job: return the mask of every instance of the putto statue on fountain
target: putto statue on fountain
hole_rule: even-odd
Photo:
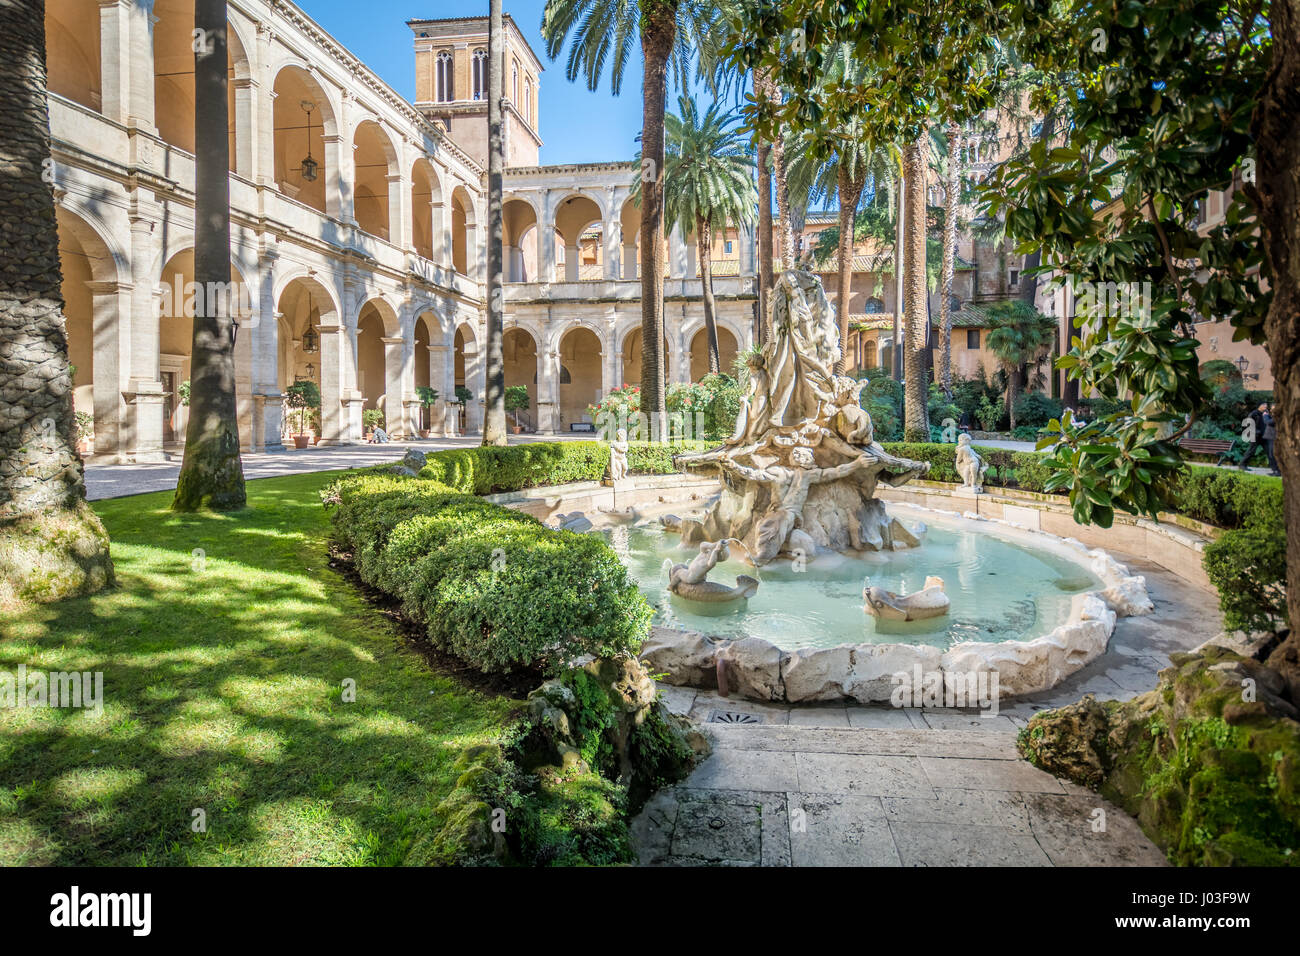
[[[774,292],[769,334],[762,350],[747,357],[750,378],[734,434],[718,449],[677,458],[685,467],[717,469],[724,484],[720,497],[703,519],[682,521],[683,544],[737,538],[753,563],[760,566],[794,550],[884,550],[918,545],[918,536],[888,514],[874,494],[879,480],[895,487],[927,472],[929,464],[891,456],[875,441],[870,416],[858,403],[864,383],[833,372],[841,357],[838,327],[818,278],[807,271],[791,270],[782,274]]]

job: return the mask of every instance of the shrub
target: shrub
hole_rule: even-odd
[[[487,673],[523,669],[553,674],[578,655],[610,656],[636,651],[653,613],[614,552],[599,538],[547,529],[530,516],[463,494],[435,481],[369,473],[340,478],[327,493],[338,505],[333,517],[339,538],[351,547],[360,578],[399,599],[406,615],[423,626],[433,644]]]
[[[975,414],[984,431],[994,431],[1006,414],[1006,402],[1004,397],[999,397],[994,403],[985,395],[980,401]]]
[[[1028,426],[1035,429],[1047,425],[1052,419],[1059,419],[1064,407],[1062,402],[1041,392],[1033,391],[1020,396],[1015,405],[1016,418],[1018,426]]]
[[[383,410],[376,408],[363,410],[362,416],[363,426],[367,429],[382,427],[385,421],[385,416]]]
[[[1225,626],[1232,630],[1273,631],[1285,624],[1287,617],[1285,586],[1286,566],[1286,546],[1284,528],[1280,525],[1252,524],[1244,528],[1226,531],[1216,540],[1206,546],[1203,561],[1206,574],[1219,592]]]

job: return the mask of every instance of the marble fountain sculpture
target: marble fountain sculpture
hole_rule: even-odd
[[[895,487],[927,472],[930,465],[889,455],[874,439],[870,415],[860,407],[858,396],[865,383],[832,372],[841,355],[836,321],[819,281],[812,273],[792,270],[781,275],[774,294],[771,334],[761,353],[749,357],[750,380],[733,435],[717,450],[679,456],[677,463],[691,469],[715,469],[723,483],[718,501],[702,519],[684,519],[679,526],[683,544],[735,539],[755,566],[766,565],[781,556],[812,555],[819,551],[879,551],[918,546],[923,529],[910,529],[889,516],[874,490],[880,481]]]
[[[750,698],[793,702],[850,698],[863,702],[890,700],[900,673],[921,670],[956,688],[978,674],[1001,676],[999,695],[1027,693],[1050,687],[1105,652],[1117,615],[1151,612],[1143,581],[1101,551],[1007,521],[901,505],[904,512],[933,521],[932,544],[949,557],[926,562],[926,523],[904,524],[875,496],[880,483],[897,487],[928,473],[929,464],[890,455],[875,439],[869,414],[858,403],[864,383],[833,372],[841,355],[837,324],[816,276],[792,269],[778,278],[765,346],[748,357],[749,381],[734,433],[717,449],[677,457],[679,467],[718,478],[718,492],[697,512],[658,519],[658,532],[647,530],[648,516],[621,530],[625,560],[639,565],[643,587],[662,561],[672,599],[736,607],[736,614],[698,632],[660,625],[643,645],[642,656],[671,683],[713,686],[725,667],[729,687]],[[846,622],[823,643],[804,639],[798,614],[801,601],[826,601],[827,589],[856,565],[869,569],[856,619],[875,620],[861,631]],[[734,551],[772,576],[757,604],[780,592],[789,603],[756,611],[746,603],[759,589],[756,578],[739,574],[734,587],[708,581],[708,574]],[[1051,605],[1047,632],[1034,637],[1013,618],[975,638],[974,606],[981,603],[1001,623],[1015,605],[1039,608]],[[955,457],[964,487],[953,495],[980,493],[986,466],[964,435]],[[878,586],[909,568],[925,583],[907,594]],[[690,562],[663,561],[658,539],[699,550]],[[1033,571],[1053,593],[1027,592],[1019,577],[1024,561],[1039,562]],[[936,565],[948,568],[963,602],[959,619]],[[776,621],[784,647],[746,632]],[[611,477],[624,473],[624,435],[611,450]],[[813,583],[803,566],[823,555],[825,586]],[[914,633],[923,635],[918,643],[884,642],[881,635]],[[856,603],[850,593],[832,599],[827,621],[844,600]],[[1004,628],[1027,639],[996,637]],[[1067,583],[1053,586],[1043,569]]]

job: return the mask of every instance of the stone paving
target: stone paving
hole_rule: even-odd
[[[1214,598],[1159,567],[1117,554],[1136,573],[1144,574],[1157,611],[1153,616],[1121,619],[1106,654],[1050,691],[1005,702],[995,717],[969,710],[904,708],[838,703],[811,705],[766,704],[683,687],[662,686],[667,707],[696,721],[709,736],[715,750],[688,779],[655,795],[633,822],[633,838],[643,865],[1092,866],[1165,865],[1164,857],[1127,814],[1090,791],[1041,771],[1017,757],[1014,735],[1037,710],[1072,702],[1088,692],[1103,698],[1127,699],[1152,688],[1172,652],[1190,649],[1215,636],[1222,627]]]

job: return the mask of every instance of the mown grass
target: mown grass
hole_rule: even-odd
[[[169,492],[106,501],[95,505],[110,535],[119,585],[110,592],[40,608],[0,624],[0,671],[103,671],[104,710],[0,709],[0,864],[306,865],[422,863],[441,821],[435,807],[453,788],[452,764],[466,746],[487,742],[502,730],[517,701],[476,691],[432,670],[401,639],[388,619],[368,605],[328,561],[329,521],[316,493],[335,473],[258,480],[248,484],[248,508],[235,514],[171,514]],[[346,679],[355,681],[355,703],[342,702]],[[206,815],[206,832],[195,832],[195,809]]]

